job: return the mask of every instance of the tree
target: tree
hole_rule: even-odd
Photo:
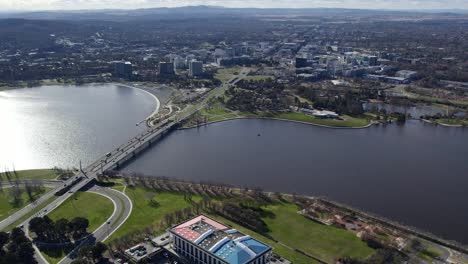
[[[34,249],[31,242],[29,241],[19,244],[16,253],[17,259],[18,259],[20,263],[36,263],[35,259],[34,258]]]
[[[34,258],[34,250],[32,244],[26,236],[22,229],[18,228],[14,228],[11,232],[9,238],[8,237],[9,242],[6,247],[7,252],[1,259],[3,263],[33,263],[31,264],[37,263]],[[4,240],[4,235],[2,235],[2,236]]]
[[[31,219],[29,223],[29,227],[30,231],[34,232],[39,237],[41,237],[43,234],[46,228],[44,219],[40,217],[35,217]]]
[[[82,259],[85,259],[90,261],[92,258],[92,252],[93,246],[91,245],[85,245],[80,248],[78,252],[78,257]]]
[[[63,218],[58,220],[55,223],[55,230],[60,237],[66,237],[66,236],[69,232],[70,222],[66,219]]]
[[[84,235],[87,234],[87,229],[89,225],[89,223],[88,219],[81,217],[75,217],[75,218],[71,220],[69,226],[72,233],[73,238],[76,239],[80,238]]]
[[[96,245],[93,246],[92,251],[92,256],[94,261],[96,262],[100,262],[100,261],[103,257],[103,255],[107,250],[108,249],[106,245],[105,244],[101,242],[97,242]]]
[[[81,259],[87,261],[81,263],[98,263],[102,260],[103,256],[107,249],[107,246],[101,242],[97,242],[94,246],[88,245],[81,247],[78,252],[78,257]]]
[[[20,205],[22,201],[21,196],[22,193],[20,188],[17,186],[12,186],[14,187],[10,188],[9,194],[12,200],[12,204],[16,207]]]
[[[34,201],[33,188],[31,184],[30,185],[29,181],[26,181],[24,185],[25,185],[25,190],[28,196],[28,198],[30,202]]]

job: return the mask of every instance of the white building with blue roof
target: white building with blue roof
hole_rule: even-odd
[[[192,263],[199,264],[263,264],[270,263],[270,259],[272,248],[265,244],[251,237],[203,215],[201,215],[172,228],[168,231],[174,236],[174,248],[176,252],[183,256]]]

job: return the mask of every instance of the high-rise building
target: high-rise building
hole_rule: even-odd
[[[197,264],[265,264],[270,263],[270,259],[272,248],[265,244],[228,226],[223,224],[203,215],[201,215],[172,228],[168,231],[173,235],[174,250],[179,254],[185,257],[190,263]]]
[[[296,68],[303,68],[308,66],[308,62],[307,58],[297,57],[296,58]]]
[[[131,62],[116,62],[114,66],[115,76],[119,78],[130,79],[131,79],[133,70],[133,66],[132,66]]]
[[[369,56],[369,66],[376,66],[377,64],[378,60],[377,56]]]
[[[175,74],[174,69],[174,64],[170,62],[160,62],[159,65],[159,73],[162,75],[173,75]]]
[[[191,61],[189,64],[189,75],[192,76],[198,76],[203,74],[203,63],[200,61]]]

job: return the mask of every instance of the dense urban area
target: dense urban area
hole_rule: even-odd
[[[432,126],[466,127],[468,123],[468,15],[460,13],[431,13],[327,9],[290,10],[286,9],[230,9],[200,6],[180,8],[106,12],[44,12],[0,14],[0,91],[41,86],[109,83],[139,88],[156,95],[161,86],[170,91],[171,96],[161,102],[160,110],[145,120],[147,130],[93,163],[79,168],[21,171],[6,167],[0,177],[0,263],[249,263],[468,263],[468,250],[465,245],[352,208],[324,198],[274,192],[251,186],[242,187],[216,183],[183,181],[166,177],[124,173],[118,169],[172,130],[201,126],[230,119],[261,118],[284,120],[334,128],[364,128],[395,123],[402,127],[411,118]]]

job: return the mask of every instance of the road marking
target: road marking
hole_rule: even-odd
[[[112,191],[118,192],[122,194],[129,202],[130,206],[129,212],[125,218],[113,231],[109,233],[107,237],[106,237],[102,240],[103,242],[109,238],[112,234],[120,228],[120,226],[124,224],[130,216],[132,212],[133,208],[133,204],[131,200],[126,194],[113,189],[109,189]]]

